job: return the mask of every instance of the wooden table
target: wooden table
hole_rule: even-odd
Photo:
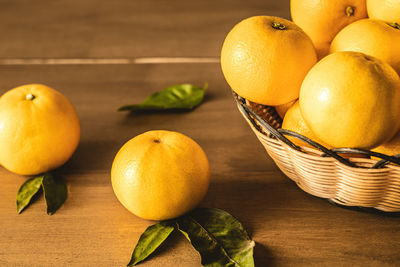
[[[268,14],[289,18],[289,1],[255,0],[186,1],[182,0],[124,1],[76,1],[58,0],[27,1],[1,0],[0,5],[0,94],[21,84],[37,82],[56,88],[68,97],[76,107],[81,120],[82,136],[78,150],[60,172],[68,182],[69,194],[67,201],[53,216],[46,215],[43,198],[36,202],[20,215],[16,214],[15,196],[19,186],[27,179],[0,168],[0,266],[123,266],[128,263],[132,250],[140,235],[152,222],[137,218],[120,205],[113,193],[110,182],[110,168],[116,152],[128,139],[151,129],[165,129],[179,131],[195,139],[208,154],[212,171],[210,191],[201,206],[222,208],[236,216],[245,226],[256,243],[255,258],[257,266],[400,266],[400,217],[347,210],[306,194],[278,170],[235,107],[230,91],[221,73],[218,58],[225,35],[236,22],[251,15]],[[204,104],[191,113],[132,115],[115,112],[120,105],[140,102],[149,94],[170,85],[185,82],[197,84],[210,83]],[[200,258],[185,239],[174,235],[144,266],[200,266]]]

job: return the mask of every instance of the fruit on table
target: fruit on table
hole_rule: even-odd
[[[275,108],[278,114],[281,118],[284,118],[286,113],[289,109],[291,107],[296,103],[297,99],[288,103],[277,106],[275,106]]]
[[[378,20],[364,19],[355,22],[347,26],[339,32],[332,42],[330,50],[331,52],[342,51],[355,51],[364,53],[378,58],[388,63],[400,74],[400,25],[396,26],[396,24]]]
[[[290,0],[290,6],[291,14],[293,21],[309,35],[315,46],[319,58],[326,56],[329,52],[330,43],[338,32],[347,25],[357,20],[367,17],[366,3],[365,0]]]
[[[123,145],[117,154],[112,165],[111,176],[113,190],[118,199],[129,211],[142,218],[152,220],[164,220],[177,217],[196,207],[206,194],[209,185],[210,169],[206,154],[198,144],[190,138],[180,133],[169,131],[157,130],[143,133],[133,138]]]
[[[400,0],[367,0],[367,4],[368,16],[373,19],[383,20],[389,22],[395,22],[400,23]]]
[[[28,84],[13,89],[5,93],[0,99],[0,164],[7,169],[15,173],[25,175],[33,175],[49,171],[63,165],[71,156],[77,147],[80,139],[80,128],[79,119],[74,108],[68,99],[56,90],[41,84]]]
[[[396,155],[400,154],[400,130],[393,138],[381,145],[371,150],[373,151],[388,155]]]
[[[224,42],[221,53],[221,65],[224,76],[231,88],[239,95],[253,102],[265,105],[281,105],[292,101],[298,98],[301,83],[309,69],[317,62],[316,53],[311,40],[298,26],[288,20],[276,17],[266,16],[254,16],[246,19],[238,23],[228,34]]]
[[[300,91],[300,109],[306,123],[319,139],[333,147],[345,147],[371,149],[387,141],[394,136],[400,126],[400,80],[398,75],[390,65],[376,58],[357,52],[336,52],[325,57],[312,68],[305,78]]]
[[[302,116],[300,109],[299,100],[294,105],[290,107],[285,116],[282,125],[282,129],[285,129],[293,131],[307,137],[312,140],[322,145],[327,147],[327,145],[317,138],[315,135],[307,125]],[[304,146],[314,148],[314,147],[305,142],[302,141],[294,137],[286,136],[289,139],[295,144],[299,146]]]

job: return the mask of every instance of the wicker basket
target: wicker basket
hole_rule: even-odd
[[[273,107],[254,105],[242,98],[234,94],[239,110],[249,124],[259,140],[281,171],[297,184],[304,191],[315,196],[328,199],[332,202],[340,205],[375,209],[386,212],[400,212],[400,158],[360,149],[328,149],[313,141],[297,133],[279,128],[282,121]],[[284,136],[289,135],[306,142],[316,148],[299,147]],[[362,154],[368,156],[363,158],[355,157],[350,158],[342,157],[343,153]],[[380,158],[380,161],[369,159],[369,155]]]

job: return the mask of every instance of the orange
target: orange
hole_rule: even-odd
[[[285,118],[284,117],[286,113],[289,110],[290,106],[291,108],[297,100],[297,99],[288,103],[277,106],[275,106],[275,108],[278,114],[281,118]]]
[[[330,43],[338,32],[347,25],[357,20],[367,17],[366,4],[365,0],[290,0],[290,6],[291,14],[293,21],[303,29],[311,38],[316,48],[319,59],[326,56],[329,52]]]
[[[388,63],[400,74],[400,25],[397,26],[380,20],[364,19],[355,22],[347,26],[339,32],[332,42],[330,50],[331,52],[342,51],[355,51],[364,53],[378,58]]]
[[[381,145],[371,150],[373,151],[385,154],[391,156],[400,154],[400,130],[393,138]]]
[[[376,58],[357,52],[336,52],[325,57],[312,68],[306,77],[302,85],[300,95],[300,108],[305,121],[315,135],[324,142],[333,147],[345,147],[370,149],[390,140],[400,127],[400,79],[398,75],[390,65]]]
[[[123,145],[117,154],[112,165],[111,176],[113,190],[118,199],[129,211],[142,218],[152,220],[164,220],[177,217],[193,209],[204,197],[209,187],[210,169],[206,154],[198,144],[189,137],[177,132],[158,130],[156,131],[148,131],[133,138]]]
[[[400,23],[400,0],[367,0],[367,4],[368,16],[373,19],[383,20],[389,22],[395,22]]]
[[[306,34],[296,25],[292,22],[278,17],[262,16],[255,16],[244,20],[238,23],[227,35],[222,48],[221,55],[221,67],[226,80],[232,89],[239,95],[253,102],[265,105],[281,105],[292,101],[298,98],[301,83],[309,69],[316,63],[316,54],[312,42]]]
[[[319,140],[307,125],[303,118],[302,113],[301,115],[299,102],[298,100],[295,104],[290,107],[285,116],[282,124],[282,128],[296,132],[324,146],[327,146],[323,142]],[[305,142],[302,141],[294,137],[286,136],[289,139],[295,144],[299,146],[304,146],[314,148],[314,147]]]
[[[80,126],[78,117],[74,108],[67,98],[55,90],[44,85],[38,84],[28,84],[13,89],[5,93],[0,99],[0,164],[7,169],[18,174],[27,175],[33,175],[46,172],[62,165],[69,159],[77,147],[80,137]]]
[[[322,141],[318,139],[305,122],[300,110],[299,100],[287,111],[282,124],[282,128],[293,131],[307,137],[312,140],[329,149],[333,148]],[[302,147],[307,147],[312,148],[318,150],[318,149],[309,144],[298,139],[287,135],[286,137],[290,140],[295,144]],[[339,155],[345,158],[360,157],[366,158],[365,155],[350,153],[343,153]]]

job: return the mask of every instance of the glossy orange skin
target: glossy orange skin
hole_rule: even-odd
[[[206,154],[198,144],[190,138],[177,132],[158,130],[156,131],[148,131],[133,138],[123,145],[114,159],[111,172],[111,181],[114,192],[120,202],[132,213],[142,218],[150,220],[164,220],[177,217],[196,207],[204,197],[208,189],[210,176],[210,167]]]
[[[391,26],[386,22],[380,20],[364,19],[355,22],[342,29],[334,39],[331,45],[330,52],[343,51],[352,51],[361,52],[378,58],[388,63],[400,74],[400,24],[398,28]]]
[[[368,16],[373,19],[383,20],[387,22],[396,22],[400,25],[400,0],[367,0],[367,4]]]
[[[276,106],[275,107],[276,110],[279,116],[283,119],[285,116],[285,115],[290,108],[296,103],[297,99],[295,100],[290,102],[282,105]]]
[[[366,0],[290,0],[290,7],[292,20],[308,34],[312,40],[316,48],[318,56],[320,59],[327,55],[329,52],[330,43],[341,29],[353,22],[367,17]]]
[[[298,98],[301,83],[309,69],[317,62],[316,53],[311,40],[299,27],[292,22],[278,17],[262,16],[255,16],[244,20],[238,23],[229,33],[224,42],[221,53],[221,67],[226,80],[232,89],[239,95],[253,102],[266,105],[272,105],[276,106],[290,102]],[[276,25],[281,25],[281,29]]]
[[[282,125],[282,129],[290,130],[298,133],[322,145],[328,146],[318,139],[305,122],[300,110],[299,100],[296,103],[292,105],[286,113]],[[314,147],[305,142],[302,141],[294,137],[287,136],[293,143],[299,146],[303,146],[307,147],[314,148]]]
[[[33,175],[46,172],[61,166],[71,157],[78,145],[80,138],[80,126],[78,116],[74,108],[67,98],[57,91],[44,85],[38,84],[28,84],[13,89],[5,93],[0,99],[0,164],[7,169],[15,173],[25,175]]]
[[[376,58],[357,52],[349,52],[337,52],[329,55],[316,64],[310,71],[303,82],[300,94],[300,109],[306,123],[318,138],[332,147],[345,147],[371,149],[389,140],[400,129],[400,79],[397,73],[389,64]]]

